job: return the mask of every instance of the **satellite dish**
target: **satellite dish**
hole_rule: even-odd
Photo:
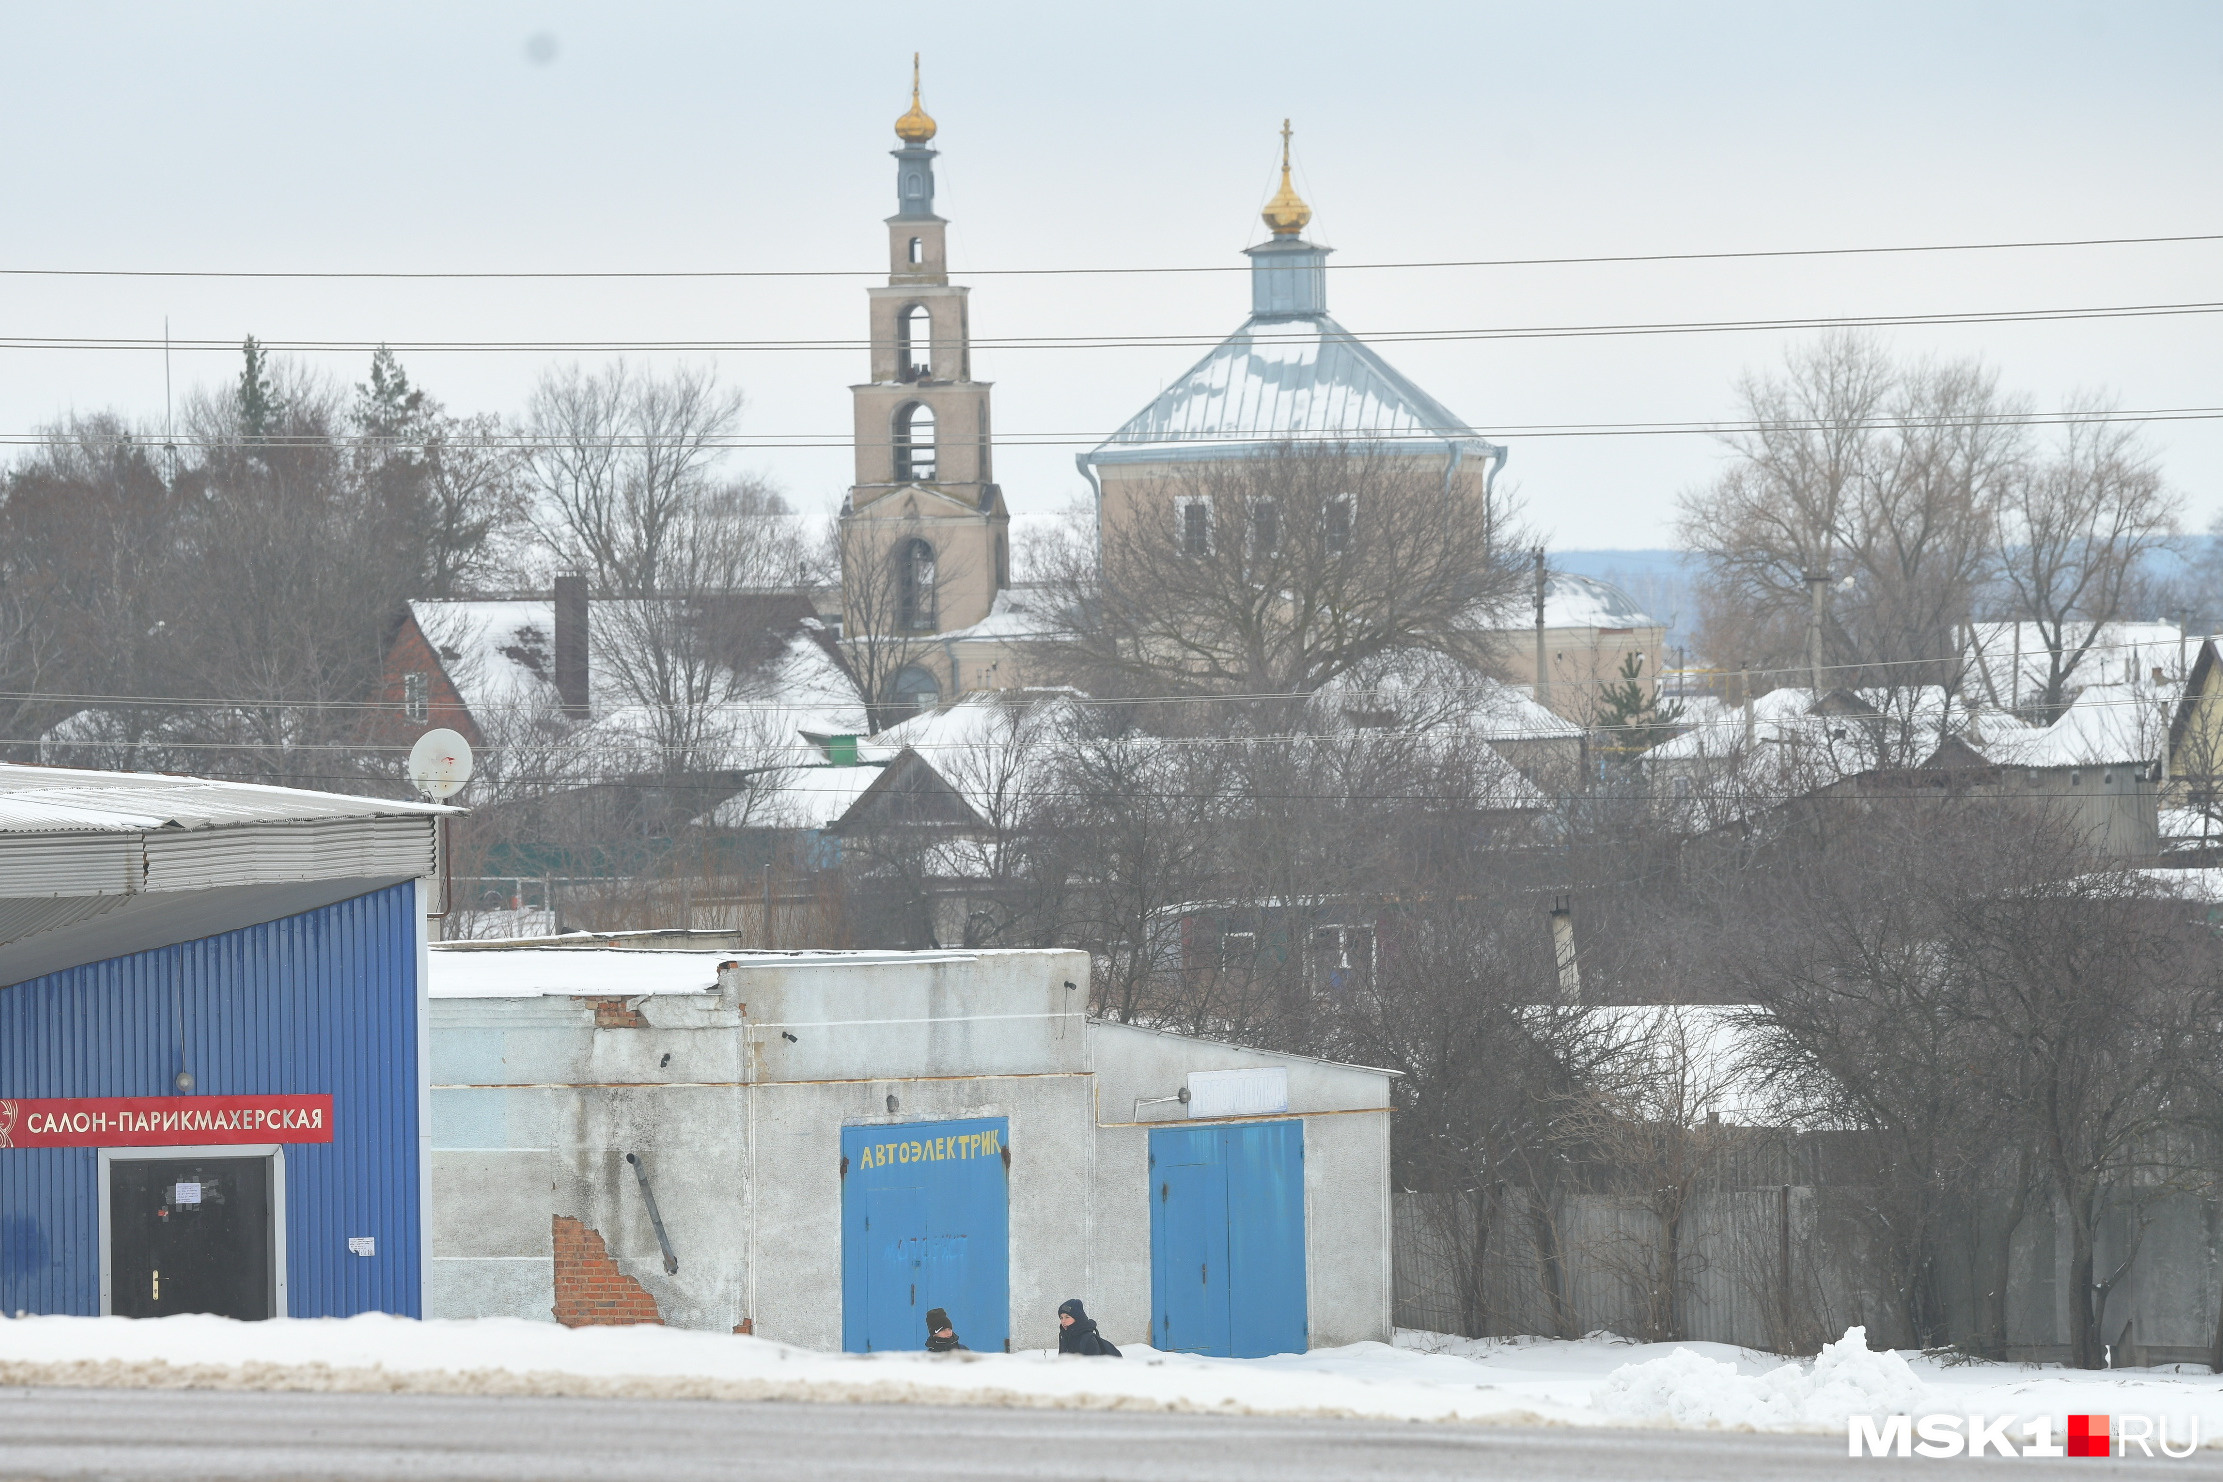
[[[435,800],[445,799],[460,790],[474,774],[471,747],[464,737],[452,729],[436,728],[423,734],[412,748],[409,759],[409,774],[413,784],[422,795]]]

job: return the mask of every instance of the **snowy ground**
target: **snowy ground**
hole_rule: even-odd
[[[1844,1433],[1848,1415],[1935,1414],[2036,1417],[2087,1413],[2163,1417],[2179,1447],[2196,1421],[2201,1442],[2223,1446],[2223,1380],[2206,1374],[2134,1369],[2097,1374],[2021,1365],[1949,1364],[1864,1348],[1857,1329],[1814,1360],[1794,1361],[1717,1344],[1641,1345],[1602,1336],[1576,1342],[1533,1339],[1470,1340],[1401,1330],[1394,1345],[1369,1343],[1259,1360],[1220,1360],[1131,1348],[1125,1361],[1065,1359],[1047,1355],[831,1355],[757,1339],[652,1327],[568,1329],[516,1320],[426,1321],[369,1315],[343,1320],[286,1320],[251,1324],[200,1315],[157,1319],[37,1317],[0,1321],[0,1385],[505,1393],[934,1403],[1559,1425],[1647,1426]]]

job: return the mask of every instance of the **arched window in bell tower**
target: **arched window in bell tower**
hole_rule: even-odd
[[[900,310],[896,322],[896,380],[907,383],[930,379],[931,331],[931,314],[924,305],[912,304]]]
[[[938,589],[936,555],[933,547],[927,540],[914,538],[903,542],[897,550],[898,619],[902,628],[911,631],[934,631],[937,625],[937,593]]]
[[[907,255],[909,263],[915,265],[923,264],[924,259],[923,238],[914,236],[908,239]]]
[[[894,432],[895,476],[897,481],[932,481],[936,475],[935,419],[932,409],[922,403],[910,402],[899,409],[896,415]]]

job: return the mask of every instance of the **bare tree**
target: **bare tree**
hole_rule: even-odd
[[[742,393],[720,387],[712,368],[683,366],[663,377],[633,368],[620,360],[595,373],[576,365],[547,374],[529,397],[526,420],[531,442],[528,473],[539,502],[534,524],[558,560],[586,571],[599,591],[611,595],[642,595],[660,590],[673,543],[682,539],[691,506],[708,488],[712,470],[742,409]]]
[[[789,629],[767,627],[776,614],[767,589],[792,576],[801,559],[801,543],[784,502],[759,481],[693,490],[660,535],[659,584],[654,590],[597,604],[598,663],[627,707],[633,744],[646,750],[636,762],[661,773],[770,764],[795,738],[765,733],[748,702],[769,699],[781,654],[763,650],[792,636]]]
[[[2015,822],[2011,815],[1918,800],[1830,814],[1824,832],[1789,830],[1752,859],[1699,882],[1725,920],[1719,945],[1721,973],[1759,1012],[1751,1026],[1761,1045],[1757,1066],[1798,1122],[1854,1130],[1843,1142],[1840,1174],[1877,1256],[1905,1340],[1931,1346],[1950,1339],[1942,1278],[1956,1230],[1957,1199],[1986,1172],[1999,1139],[1998,1106],[1971,1070],[1988,1063],[1997,1048],[1971,1007],[1971,983],[1955,966],[1948,933],[1950,904],[1984,893],[1996,879],[1991,829]],[[2057,845],[2046,857],[2069,868]]]
[[[843,609],[841,648],[866,699],[874,730],[887,728],[915,712],[916,704],[903,687],[916,667],[931,664],[941,651],[940,613],[944,595],[971,575],[964,563],[925,538],[930,527],[923,520],[834,520],[823,538],[821,563],[839,576]]]
[[[2089,399],[2070,409],[2053,454],[2026,467],[2008,490],[2002,571],[2019,613],[2029,616],[2047,656],[2047,676],[2037,705],[2045,720],[2056,718],[2068,704],[2071,681],[2107,624],[2124,616],[2144,558],[2172,533],[2181,500],[2165,486],[2155,458],[2137,427],[2104,420],[2106,404]]]
[[[1511,534],[1478,495],[1448,483],[1443,469],[1381,444],[1282,445],[1253,456],[1184,467],[1166,492],[1130,516],[1106,521],[1098,540],[1078,538],[1044,550],[1065,666],[1083,686],[1102,693],[1305,695],[1384,657],[1415,651],[1453,652],[1481,661],[1523,581]]]
[[[2020,439],[1993,373],[1974,363],[1895,365],[1875,341],[1847,333],[1794,352],[1780,375],[1745,378],[1739,394],[1754,429],[1727,438],[1733,461],[1712,485],[1681,498],[1680,535],[1705,561],[1702,644],[1720,663],[1802,676],[1807,667],[1814,582],[1827,581],[1824,680],[1875,688],[1960,684],[1964,627],[1992,559],[1997,511],[2020,455]]]
[[[2103,1327],[2109,1295],[2136,1262],[2158,1198],[2203,1183],[2174,1151],[2172,1136],[2193,1119],[2189,1092],[2223,1010],[2223,986],[2213,936],[2150,880],[2129,869],[2075,874],[2032,868],[2044,853],[2027,847],[2003,851],[1996,888],[1961,902],[1949,926],[1975,995],[1975,1009],[1998,1052],[1992,1073],[1976,1075],[2010,1113],[2015,1131],[2065,1207],[2070,1244],[2067,1278],[2070,1364],[2084,1368],[2103,1368],[2111,1336]],[[2119,1217],[2127,1231],[2104,1268],[2099,1259],[2102,1226]]]

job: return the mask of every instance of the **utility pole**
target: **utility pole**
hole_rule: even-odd
[[[1823,695],[1822,674],[1823,611],[1828,576],[1825,568],[1806,570],[1803,575],[1809,589],[1811,602],[1808,639],[1808,655],[1813,695],[1817,704]]]
[[[1749,754],[1755,743],[1755,719],[1749,658],[1740,660],[1740,703],[1743,714],[1743,738],[1745,751]]]
[[[2019,715],[2019,692],[2022,663],[2022,621],[2018,615],[2013,622],[2012,662],[2010,698],[2010,712]]]
[[[1545,619],[1547,580],[1544,548],[1539,546],[1534,549],[1534,573],[1535,667],[1536,675],[1534,694],[1537,704],[1549,707],[1549,681],[1546,650]]]

